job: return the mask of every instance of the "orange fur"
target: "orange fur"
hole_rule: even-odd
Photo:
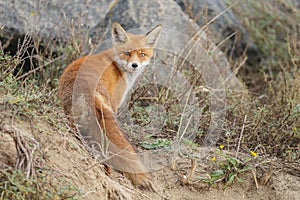
[[[110,49],[106,50],[95,55],[87,56],[80,58],[69,65],[64,71],[60,78],[58,92],[61,103],[66,114],[73,117],[73,121],[81,127],[81,134],[102,145],[99,149],[107,148],[109,157],[108,163],[125,174],[131,181],[134,185],[144,188],[151,188],[151,184],[149,176],[145,168],[140,161],[137,154],[134,149],[124,136],[123,131],[120,127],[116,118],[116,114],[119,106],[124,100],[124,98],[134,83],[136,78],[142,71],[149,61],[153,54],[153,49],[159,36],[161,29],[160,24],[145,35],[135,35],[127,33],[124,30],[118,23],[113,23],[112,34],[114,46]],[[109,142],[101,137],[101,130],[104,132]],[[91,117],[95,113],[96,122]],[[96,125],[100,125],[101,129],[100,128]]]

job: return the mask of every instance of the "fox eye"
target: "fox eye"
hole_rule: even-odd
[[[122,52],[125,54],[123,55],[130,56],[130,52],[128,50],[127,52]]]
[[[146,55],[144,53],[140,53],[140,57],[144,57]]]

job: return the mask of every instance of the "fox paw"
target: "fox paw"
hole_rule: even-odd
[[[149,174],[145,173],[125,173],[126,177],[128,177],[133,185],[140,189],[144,190],[155,191],[152,185],[151,180]]]

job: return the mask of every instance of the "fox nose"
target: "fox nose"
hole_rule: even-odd
[[[132,63],[132,65],[130,65],[134,68],[137,68],[138,66],[138,64],[136,63]]]

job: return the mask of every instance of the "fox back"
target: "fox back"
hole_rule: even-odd
[[[90,147],[98,152],[101,152],[108,160],[107,164],[124,173],[131,181],[135,185],[142,188],[151,189],[151,184],[148,172],[140,161],[136,152],[124,136],[124,132],[118,123],[116,116],[118,108],[124,101],[128,92],[133,86],[137,78],[143,71],[148,64],[153,54],[153,50],[158,40],[161,30],[161,25],[157,26],[147,33],[143,35],[136,35],[128,33],[117,23],[112,24],[112,38],[113,44],[112,48],[93,55],[86,56],[72,62],[64,71],[60,78],[59,82],[58,95],[65,113],[70,118],[72,122],[78,125],[81,134]]]

